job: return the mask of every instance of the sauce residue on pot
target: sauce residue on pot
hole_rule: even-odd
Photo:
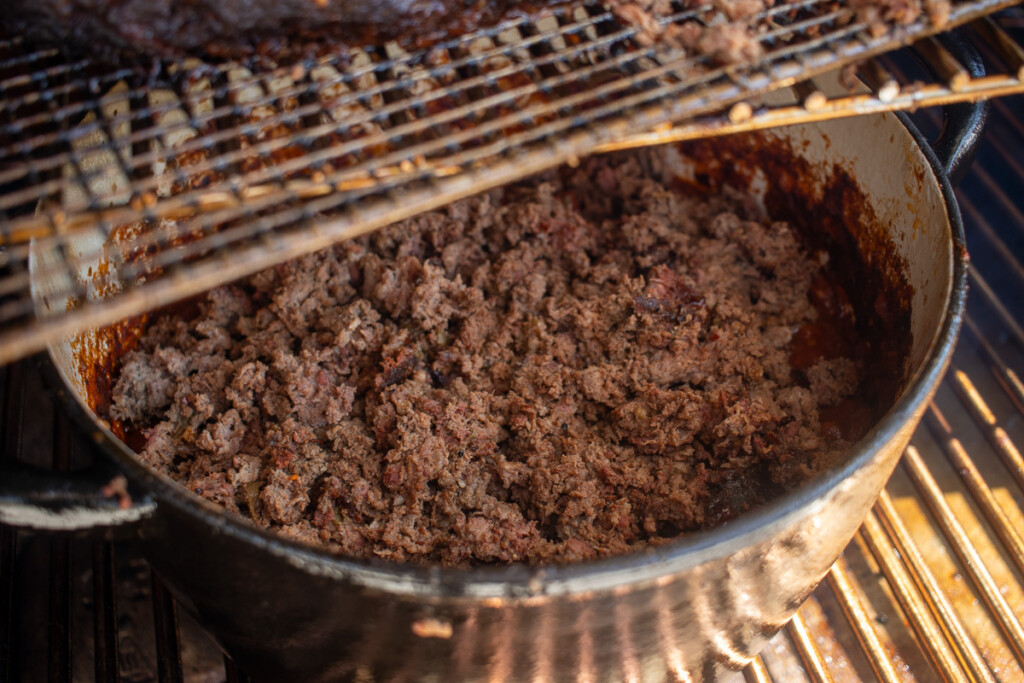
[[[823,176],[786,141],[769,134],[755,133],[680,143],[678,147],[683,156],[693,160],[697,169],[694,180],[678,180],[684,190],[704,195],[718,194],[729,187],[745,191],[757,177],[770,179],[763,201],[766,214],[794,225],[807,251],[828,253],[829,262],[824,276],[815,279],[810,294],[819,319],[796,332],[791,349],[791,362],[798,371],[821,359],[845,354],[865,363],[860,393],[828,411],[823,418],[823,430],[835,430],[847,438],[860,438],[891,405],[905,381],[904,363],[912,344],[910,308],[914,290],[907,278],[907,264],[897,251],[887,226],[877,217],[869,200],[849,170],[836,163]]]
[[[72,338],[70,345],[79,375],[83,381],[86,401],[98,417],[107,421],[112,431],[120,438],[125,439],[124,430],[118,422],[110,419],[110,399],[115,373],[121,357],[136,347],[145,329],[150,314],[136,316],[98,330],[84,332]]]

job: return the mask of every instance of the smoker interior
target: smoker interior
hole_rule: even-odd
[[[1024,467],[1018,450],[1024,442],[1024,334],[1018,322],[1024,318],[1024,215],[1017,197],[1024,196],[1024,98],[998,100],[976,162],[958,190],[972,256],[971,289],[967,320],[950,370],[882,499],[829,577],[800,610],[798,616],[741,675],[752,681],[960,680],[966,670],[974,680],[1024,681],[1024,642],[1020,623],[1024,618]],[[246,680],[209,638],[166,594],[127,539],[52,538],[0,528],[0,681],[197,681]],[[92,459],[92,450],[49,399],[31,360],[0,369],[0,440],[3,455],[64,469],[80,466]],[[914,117],[923,130],[938,130],[938,112],[926,109]],[[614,678],[629,679],[636,663],[625,662]],[[410,662],[409,679],[415,680],[415,662]]]
[[[1024,438],[1024,334],[1019,321],[1024,319],[1024,212],[1018,198],[1024,195],[1024,99],[998,100],[976,163],[958,190],[972,256],[971,289],[966,323],[949,372],[878,506],[827,579],[796,616],[741,676],[754,681],[961,680],[1024,681],[1024,468],[1020,453]],[[0,527],[0,681],[81,680],[113,681],[246,680],[204,632],[182,612],[154,578],[129,539],[53,538]],[[91,461],[94,452],[50,399],[31,360],[0,368],[0,455],[61,469],[77,468]],[[914,117],[925,132],[939,129],[938,112],[924,109]],[[631,679],[637,663],[625,661],[612,678]],[[911,61],[897,59],[892,66],[913,76]],[[408,679],[416,680],[415,661],[408,662]],[[1017,14],[1012,25],[1018,37],[1024,32]]]

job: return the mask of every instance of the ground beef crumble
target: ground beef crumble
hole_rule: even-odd
[[[162,315],[153,321],[138,348],[123,358],[110,415],[140,437],[142,458],[200,495],[286,535],[356,556],[445,565],[568,562],[617,554],[723,522],[833,465],[851,443],[836,428],[824,429],[820,412],[856,394],[859,362],[847,357],[820,357],[796,370],[790,360],[792,338],[819,316],[808,293],[825,259],[805,254],[787,224],[756,220],[747,203],[735,198],[690,199],[662,184],[654,156],[635,154],[587,160],[577,169],[471,198],[212,291],[199,302],[198,316]]]

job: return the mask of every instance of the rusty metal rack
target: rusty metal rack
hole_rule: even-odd
[[[1024,298],[1024,210],[1019,199],[1024,193],[1024,96],[994,103],[994,116],[974,165],[958,190],[973,264],[966,322],[951,368],[901,464],[860,532],[822,585],[802,607],[797,616],[733,682],[815,683],[968,681],[1014,683],[1024,680],[1024,545],[1024,464],[1020,451],[1024,438]],[[129,541],[50,538],[0,527],[0,681],[197,682],[243,682],[247,679],[161,587]],[[0,455],[63,468],[86,464],[90,456],[90,443],[76,437],[68,421],[47,396],[30,362],[0,367]],[[923,125],[939,127],[932,111],[917,115]],[[628,679],[625,670],[605,672],[609,680]]]
[[[638,132],[711,134],[721,127],[714,113],[730,105],[858,61],[1015,4],[1006,0],[953,1],[948,22],[939,28],[927,17],[877,36],[848,3],[831,0],[800,0],[771,7],[752,19],[763,54],[756,62],[723,66],[708,57],[691,57],[636,40],[636,29],[619,23],[603,4],[566,5],[540,20],[516,19],[421,52],[407,53],[394,46],[272,67],[188,62],[158,65],[144,74],[131,68],[102,68],[53,48],[37,48],[10,37],[0,45],[0,364],[20,357],[61,336],[151,309],[412,214],[623,142]],[[810,116],[837,115],[941,101],[934,88],[895,85],[882,74],[874,104],[858,99],[830,102],[811,92],[796,107]],[[995,24],[989,26],[1005,48],[1005,75],[990,82],[964,81],[954,59],[940,49],[936,54],[949,71],[947,99],[1006,93],[1020,87],[1021,48]],[[724,115],[731,126],[786,119],[740,103]],[[715,11],[710,4],[680,11],[663,21],[712,23]],[[34,250],[37,281],[48,282],[46,313],[30,289],[29,261]],[[676,132],[665,126],[690,121]]]

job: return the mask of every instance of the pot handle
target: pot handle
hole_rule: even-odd
[[[974,158],[990,109],[990,104],[986,99],[950,105],[944,108],[942,128],[932,147],[951,184],[957,185],[966,172]],[[973,78],[983,77],[986,73],[984,63],[975,46],[959,31],[944,33],[938,38],[942,45],[953,54]],[[927,60],[922,60],[927,68]]]
[[[106,459],[100,458],[89,469],[73,472],[53,472],[8,459],[0,461],[0,523],[16,527],[50,531],[70,531],[95,530],[121,527],[141,521],[152,515],[156,507],[155,502],[145,496],[133,498],[128,492],[125,477]]]

